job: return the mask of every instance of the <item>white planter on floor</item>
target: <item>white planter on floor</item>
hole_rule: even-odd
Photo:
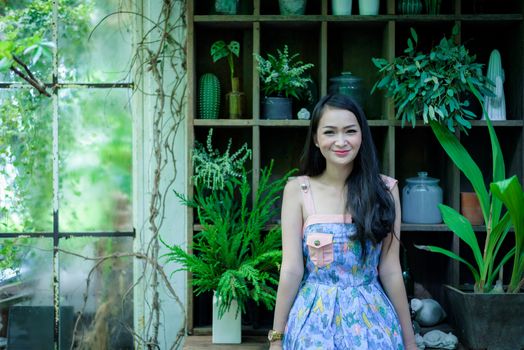
[[[352,5],[352,0],[332,0],[332,11],[333,15],[351,15]]]
[[[213,300],[213,309],[212,314],[213,318],[212,323],[212,343],[217,344],[241,344],[241,312],[237,313],[238,305],[236,301],[232,301],[229,311],[226,311],[220,320],[218,317],[219,300],[214,293]]]
[[[379,0],[359,0],[359,14],[362,15],[377,15],[379,11]]]

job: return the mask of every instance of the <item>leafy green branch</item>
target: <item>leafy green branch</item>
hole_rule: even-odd
[[[371,93],[378,89],[385,90],[386,96],[393,99],[396,109],[396,118],[402,120],[402,127],[407,122],[415,126],[416,120],[421,117],[425,125],[432,120],[445,124],[452,133],[457,125],[460,131],[467,131],[471,126],[469,120],[478,118],[470,108],[469,96],[480,96],[481,103],[484,95],[490,96],[494,95],[488,87],[493,84],[483,75],[482,70],[483,65],[475,62],[476,56],[470,54],[464,45],[459,45],[454,41],[459,29],[455,25],[450,38],[443,37],[439,43],[428,52],[417,51],[418,36],[415,30],[411,27],[411,37],[407,39],[407,47],[404,51],[404,55],[397,56],[390,62],[383,58],[373,58],[372,61],[379,70],[380,77],[373,87]]]
[[[183,267],[175,271],[186,270],[191,272],[194,290],[197,295],[209,291],[216,291],[219,301],[219,318],[229,309],[233,300],[238,302],[239,308],[236,312],[245,311],[246,302],[251,299],[257,304],[262,303],[269,308],[273,307],[276,297],[275,287],[278,282],[278,268],[281,258],[281,226],[272,227],[265,235],[266,226],[278,211],[276,204],[288,178],[293,171],[274,181],[270,181],[273,163],[261,171],[259,186],[250,205],[251,187],[246,173],[239,179],[232,177],[227,178],[224,189],[209,192],[200,185],[196,186],[194,198],[190,199],[179,193],[175,193],[185,205],[196,209],[202,230],[194,236],[193,242],[189,246],[189,252],[179,245],[170,245],[163,241],[170,251],[166,255],[167,261],[179,264]]]

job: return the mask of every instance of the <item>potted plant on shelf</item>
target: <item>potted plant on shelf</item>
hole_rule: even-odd
[[[378,89],[385,90],[386,96],[392,98],[396,108],[396,118],[402,120],[402,127],[407,122],[415,126],[418,119],[422,119],[425,125],[432,119],[446,125],[453,133],[456,127],[465,132],[471,127],[470,120],[479,118],[471,109],[470,99],[478,95],[492,95],[490,88],[492,84],[482,73],[483,64],[475,62],[476,56],[469,53],[465,46],[456,44],[454,37],[458,34],[458,27],[454,25],[451,38],[444,38],[428,52],[417,51],[418,37],[416,31],[411,27],[411,37],[407,41],[408,47],[404,50],[405,54],[395,57],[391,62],[382,58],[372,58],[373,63],[379,70],[380,77],[373,87],[371,93]]]
[[[418,248],[443,254],[466,265],[471,272],[475,282],[473,292],[462,289],[457,286],[445,286],[455,320],[455,326],[460,339],[470,348],[481,348],[498,349],[503,343],[503,348],[519,349],[524,347],[524,336],[521,330],[522,322],[521,316],[513,310],[524,310],[524,192],[516,174],[506,179],[505,174],[502,152],[494,129],[489,118],[486,118],[492,148],[493,164],[493,177],[489,187],[485,186],[484,175],[466,150],[449,130],[435,121],[431,121],[431,127],[438,140],[448,155],[472,185],[479,199],[482,213],[487,224],[485,240],[477,238],[470,221],[453,209],[443,204],[439,205],[444,222],[455,235],[470,248],[473,254],[473,261],[441,247],[429,246],[417,246]],[[509,284],[505,289],[502,283],[502,268],[510,260],[513,264]],[[503,251],[503,246],[514,242],[509,251]],[[513,226],[514,240],[507,239]],[[504,215],[502,209],[503,205],[507,208]]]
[[[373,63],[379,70],[380,77],[374,85],[371,94],[377,89],[385,90],[385,97],[392,97],[396,110],[395,117],[400,120],[403,128],[406,122],[415,127],[416,121],[421,119],[426,125],[432,120],[445,125],[454,133],[456,127],[466,133],[471,127],[471,120],[480,118],[472,109],[471,101],[475,102],[475,96],[487,96],[494,95],[491,91],[492,82],[483,75],[482,70],[483,64],[476,62],[476,56],[471,54],[464,45],[457,44],[455,38],[458,33],[458,27],[454,25],[451,38],[444,38],[427,52],[417,51],[418,36],[415,30],[411,27],[411,37],[407,41],[407,47],[402,55],[397,56],[390,62],[382,58],[372,58]],[[468,219],[474,220],[474,214],[480,210],[474,207],[464,207],[463,214],[468,215]],[[465,192],[463,198],[476,195],[473,193]],[[478,102],[483,103],[483,97]]]
[[[307,89],[308,84],[312,83],[310,76],[305,72],[315,66],[311,63],[305,63],[298,59],[299,53],[290,54],[287,44],[282,50],[277,49],[277,55],[268,54],[266,59],[256,53],[254,55],[258,63],[257,67],[260,77],[264,98],[262,104],[262,117],[269,119],[292,119],[292,97],[299,99],[301,94]]]
[[[251,186],[243,163],[251,153],[244,144],[240,151],[231,154],[229,145],[224,155],[211,147],[211,136],[208,136],[207,148],[198,145],[197,157],[193,156],[196,168],[202,170],[207,169],[203,177],[196,171],[195,191],[192,200],[179,193],[175,193],[185,205],[195,209],[202,230],[195,234],[189,250],[177,245],[169,245],[163,241],[170,251],[166,255],[167,260],[181,265],[179,270],[186,270],[192,273],[191,281],[196,295],[213,290],[213,343],[241,343],[241,313],[245,311],[248,302],[253,301],[257,304],[263,303],[269,310],[273,308],[276,296],[275,288],[278,282],[278,266],[281,260],[281,229],[279,225],[269,229],[267,225],[277,210],[275,205],[290,173],[274,181],[270,181],[273,163],[261,170],[259,184],[254,197],[251,194]],[[201,161],[208,161],[207,165]]]
[[[210,50],[213,62],[215,63],[223,58],[227,58],[230,72],[231,91],[226,94],[226,104],[230,118],[235,119],[242,118],[244,111],[244,107],[245,93],[240,91],[240,87],[239,78],[235,74],[234,56],[239,57],[240,49],[240,45],[238,41],[231,41],[227,44],[224,40],[220,40],[213,43]]]
[[[488,189],[485,184],[484,175],[455,135],[455,128],[466,132],[471,126],[469,120],[478,117],[469,109],[469,103],[462,98],[468,92],[483,106],[483,95],[490,94],[489,87],[490,82],[482,75],[482,65],[475,63],[475,56],[470,55],[463,45],[458,45],[451,39],[444,39],[428,53],[417,52],[415,46],[418,40],[416,32],[412,29],[405,55],[397,57],[390,63],[382,59],[372,60],[383,75],[373,88],[386,89],[386,96],[393,98],[396,109],[396,118],[402,120],[402,127],[407,120],[414,126],[417,119],[421,118],[425,124],[429,124],[440,145],[471,184],[478,197],[486,225],[486,240],[477,238],[470,221],[455,210],[443,204],[439,204],[444,222],[455,235],[473,251],[473,261],[468,261],[467,257],[440,247],[430,246],[416,246],[421,249],[440,253],[465,264],[471,272],[475,281],[473,291],[465,291],[457,286],[445,286],[450,302],[457,332],[462,341],[471,348],[496,348],[500,344],[514,348],[521,348],[524,344],[519,316],[511,320],[511,309],[524,308],[524,294],[520,292],[524,283],[524,193],[516,175],[506,179],[502,153],[495,131],[488,117],[486,121],[492,148],[493,176]],[[503,292],[499,275],[504,265],[513,259],[513,270],[506,293],[492,294],[496,292]],[[510,227],[514,228],[515,244],[506,251],[504,247],[510,244]],[[502,215],[503,203],[508,210]],[[458,34],[455,26],[453,34]]]

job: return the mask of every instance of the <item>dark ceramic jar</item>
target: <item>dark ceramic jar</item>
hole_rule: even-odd
[[[363,93],[363,87],[362,78],[358,77],[354,75],[350,72],[342,72],[340,76],[333,77],[328,80],[330,81],[329,92],[333,94],[337,93],[350,96],[354,98],[362,107],[364,102]]]
[[[422,11],[422,4],[421,0],[400,0],[398,4],[397,11],[398,9],[399,14],[420,14]]]

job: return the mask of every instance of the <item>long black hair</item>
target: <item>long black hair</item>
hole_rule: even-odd
[[[366,248],[367,242],[370,241],[375,245],[382,241],[390,232],[394,232],[395,208],[393,197],[381,177],[379,171],[379,162],[367,120],[362,109],[355,100],[348,96],[339,94],[333,94],[322,97],[316,105],[313,111],[306,141],[300,161],[300,171],[301,175],[316,176],[322,174],[326,168],[326,160],[314,142],[319,122],[327,108],[342,109],[350,111],[355,115],[360,126],[362,138],[361,146],[355,159],[353,168],[346,180],[347,193],[346,204],[346,211],[351,215],[358,232],[351,238],[359,241],[362,247],[362,259],[365,260],[367,255]]]

